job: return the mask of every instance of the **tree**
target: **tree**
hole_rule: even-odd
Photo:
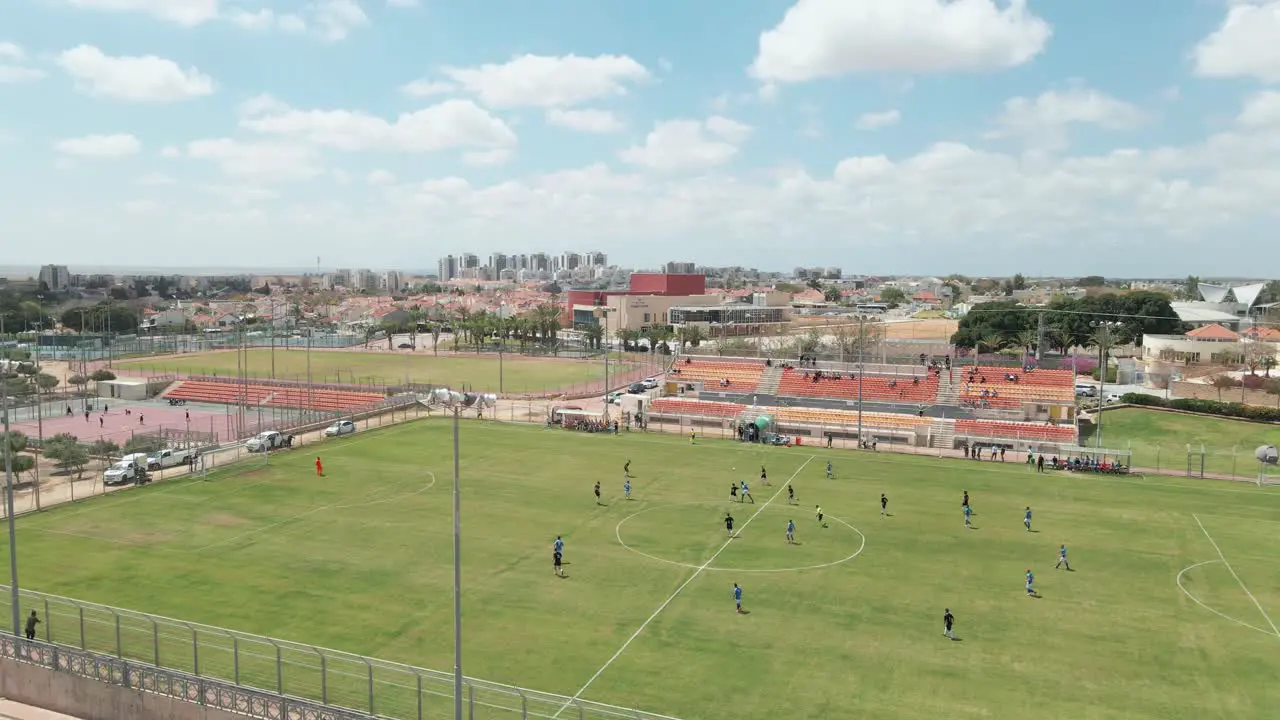
[[[1199,289],[1199,278],[1190,274],[1185,280],[1179,292],[1180,299],[1195,301],[1201,300]]]
[[[622,343],[623,351],[627,352],[631,351],[640,338],[640,334],[638,331],[624,328],[618,330],[614,333],[616,338]]]
[[[993,333],[984,336],[978,340],[975,346],[976,353],[980,356],[983,346],[992,352],[998,352],[1004,345],[1006,341],[1004,337],[997,333]]]
[[[255,289],[255,293],[265,296],[271,295],[272,290],[269,284],[264,282],[264,284],[262,287]]]
[[[1211,386],[1217,389],[1219,402],[1222,400],[1222,390],[1234,387],[1236,383],[1234,379],[1227,375],[1218,375],[1211,378],[1210,382]]]
[[[894,286],[883,288],[880,293],[880,301],[891,306],[896,306],[907,301],[905,293],[899,288]]]
[[[1104,287],[1106,284],[1106,279],[1102,276],[1093,275],[1082,277],[1076,280],[1075,285],[1082,288],[1099,287]]]
[[[126,334],[136,332],[138,325],[138,318],[134,311],[124,304],[111,302],[102,302],[95,305],[83,305],[65,310],[60,317],[60,321],[64,328],[79,332],[94,330],[109,330],[114,333]]]
[[[810,278],[806,283],[807,287],[814,290],[822,291],[822,285],[820,281],[815,278]]]
[[[604,332],[602,326],[598,324],[587,325],[584,331],[584,336],[589,348],[599,349],[602,341]]]
[[[79,480],[90,459],[89,451],[80,444],[75,436],[63,433],[47,440],[44,447],[44,455],[55,462],[59,469],[69,473],[74,472]]]
[[[1244,358],[1244,363],[1248,369],[1251,375],[1256,375],[1257,371],[1264,366],[1264,363],[1269,359],[1273,364],[1275,361],[1273,350],[1269,344],[1253,341],[1244,344],[1243,350]]]
[[[1266,377],[1270,378],[1270,371],[1276,367],[1279,364],[1274,355],[1268,355],[1263,357],[1260,363]]]
[[[1024,352],[1030,354],[1034,353],[1039,340],[1038,333],[1034,330],[1028,328],[1018,333],[1014,339],[1017,345],[1022,348]]]
[[[51,391],[58,386],[60,382],[58,378],[50,374],[41,372],[37,374],[34,378],[35,383],[40,392],[45,393]]]
[[[86,376],[79,374],[72,374],[67,380],[68,384],[74,386],[78,392],[82,392],[89,381],[89,380]]]
[[[838,287],[832,286],[828,286],[823,291],[825,301],[835,303],[841,301],[841,293]]]
[[[89,380],[96,382],[106,382],[116,380],[117,376],[109,370],[105,369],[97,369],[89,375]]]
[[[99,439],[90,444],[89,449],[91,456],[103,459],[108,459],[112,457],[116,457],[120,455],[120,448],[118,444],[112,441],[103,439]]]
[[[689,347],[696,348],[705,340],[705,336],[701,327],[694,325],[685,325],[677,330],[677,336],[683,347]]]
[[[3,452],[3,447],[7,444],[9,454],[15,454],[20,453],[28,447],[29,439],[24,433],[11,429],[8,433],[0,432],[0,456]]]
[[[952,343],[961,348],[975,348],[980,340],[993,336],[999,337],[1002,344],[1011,341],[1021,333],[1032,329],[1035,322],[1034,314],[1018,303],[1009,301],[976,304],[961,320],[952,338]]]
[[[122,449],[123,454],[142,453],[153,453],[163,449],[163,441],[153,436],[135,435],[126,442]]]

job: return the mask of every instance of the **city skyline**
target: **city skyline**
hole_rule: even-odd
[[[487,0],[458,5],[336,0],[253,9],[235,0],[214,0],[183,12],[162,1],[43,3],[11,2],[0,44],[0,102],[19,110],[0,120],[0,229],[9,263],[41,265],[52,247],[89,265],[168,265],[167,248],[179,246],[183,266],[307,267],[316,254],[330,267],[428,268],[451,247],[499,247],[511,255],[594,246],[621,266],[645,267],[664,258],[780,269],[831,265],[883,274],[1186,276],[1239,275],[1259,260],[1280,260],[1273,238],[1280,118],[1280,0],[1167,2],[1155,13],[1143,3],[903,0],[765,0],[728,17],[709,6],[660,0],[641,6],[553,13]]]

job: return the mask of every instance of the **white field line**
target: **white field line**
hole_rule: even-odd
[[[816,456],[811,455],[805,461],[786,481],[780,484],[779,489],[746,520],[734,535],[727,540],[700,566],[696,568],[692,575],[681,584],[674,591],[639,627],[623,644],[594,674],[551,718],[554,720],[575,701],[622,655],[632,642],[638,638],[651,622],[669,606],[683,590],[703,573],[730,545],[735,538],[779,496],[784,492],[787,486]]]
[[[1267,622],[1275,636],[1280,638],[1280,631],[1260,603],[1243,582],[1224,555],[1219,547],[1197,516],[1193,513],[1193,517],[1206,537],[1213,546],[1222,562]]]

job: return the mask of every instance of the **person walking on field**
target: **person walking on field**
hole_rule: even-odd
[[[320,457],[317,457],[315,461],[316,475],[319,477],[323,477],[323,467],[322,462]]]

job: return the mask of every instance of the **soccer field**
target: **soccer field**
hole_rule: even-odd
[[[1022,464],[759,446],[634,433],[613,437],[464,420],[462,436],[465,672],[469,676],[696,720],[759,718],[1159,718],[1274,718],[1280,705],[1280,562],[1280,494],[1270,488],[1174,478],[1112,478],[1029,473]],[[32,589],[448,671],[452,663],[450,425],[429,419],[275,455],[196,481],[155,485],[19,519],[21,580]],[[566,540],[567,579],[553,577],[550,545],[557,534]],[[730,503],[729,483],[748,480],[756,503]],[[957,642],[942,637],[943,607],[956,613]],[[970,492],[975,528],[962,526],[961,491]],[[622,499],[622,465],[631,459],[633,500]],[[1061,543],[1068,544],[1073,572],[1052,568]],[[1026,597],[1022,574],[1036,572],[1040,598]],[[732,584],[743,586],[745,614],[734,613]],[[729,539],[721,521],[727,511],[736,519],[736,537]],[[787,520],[796,521],[798,545],[784,543]],[[1034,532],[1021,525],[1026,505],[1034,509]],[[314,476],[315,454],[323,456],[326,478]],[[827,528],[814,521],[817,503],[828,516]],[[888,494],[890,517],[880,516],[881,492]],[[767,465],[771,486],[759,484],[760,464]],[[799,499],[787,503],[788,479]],[[602,482],[602,506],[591,492]],[[824,478],[829,459],[838,477]]]
[[[477,391],[499,392],[500,359],[493,355],[439,357],[427,352],[400,352],[314,351],[310,354],[310,378],[318,383],[396,384],[406,380],[455,387],[466,384]],[[531,358],[510,354],[501,362],[502,388],[506,393],[547,392],[604,382],[603,360]],[[119,367],[159,374],[167,373],[233,376],[238,372],[237,353],[224,351],[184,356],[118,362]],[[308,354],[305,350],[277,348],[274,352],[274,378],[304,381],[308,378]],[[272,350],[256,349],[247,351],[247,365],[243,370],[248,377],[266,378],[272,376]],[[636,370],[640,365],[627,362],[612,362],[610,374]],[[662,360],[658,355],[644,358],[656,365]]]

